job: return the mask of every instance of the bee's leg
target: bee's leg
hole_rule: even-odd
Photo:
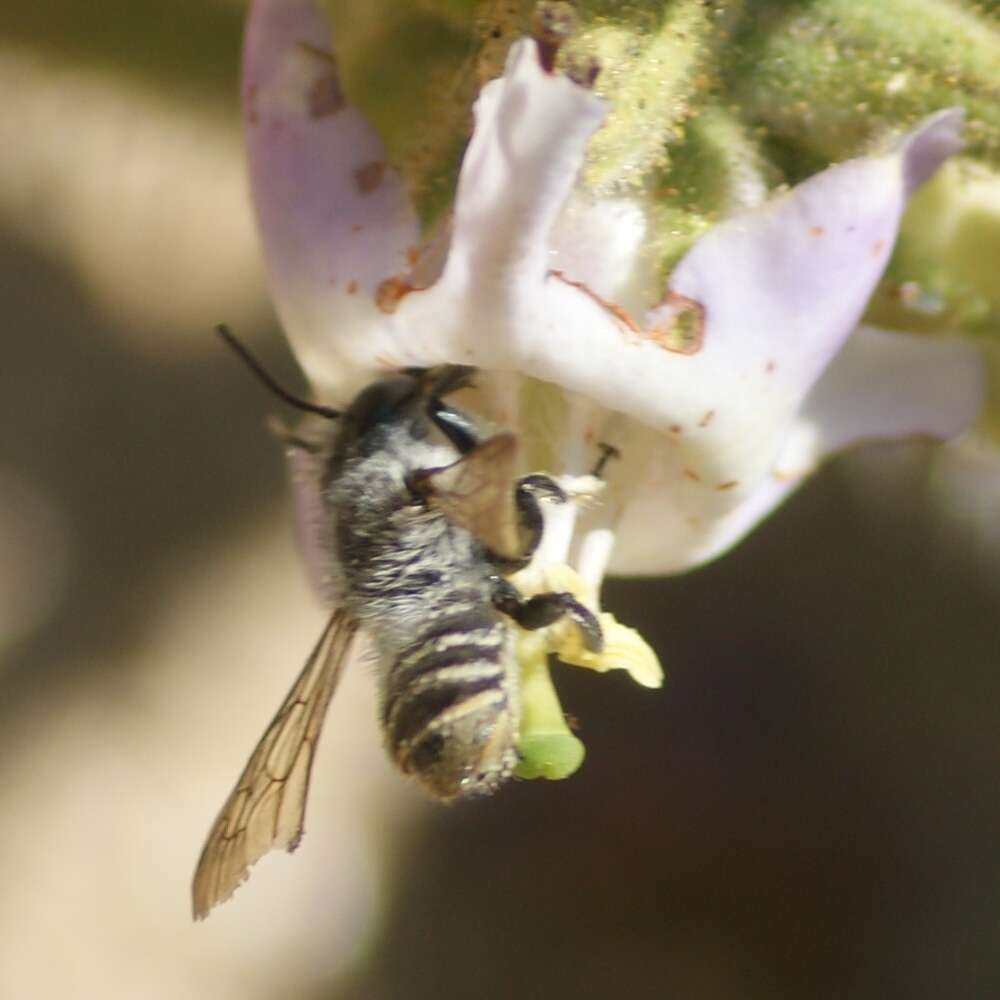
[[[510,617],[521,627],[530,631],[551,625],[564,615],[569,617],[578,628],[585,647],[592,652],[600,652],[603,647],[603,632],[596,616],[569,592],[547,592],[535,595],[525,600],[513,584],[501,577],[495,577],[493,604],[502,612]]]
[[[541,542],[544,526],[544,520],[540,504],[544,502],[565,503],[570,500],[570,494],[553,478],[541,472],[520,477],[515,487],[515,500],[522,553],[521,560],[511,561],[508,572],[525,566]],[[608,460],[621,457],[619,450],[611,444],[601,443],[599,447],[601,454],[591,474],[596,479],[600,479]]]
[[[520,477],[515,487],[515,505],[517,510],[519,534],[522,547],[523,566],[528,562],[540,543],[544,528],[544,519],[540,505],[542,501],[565,503],[568,499],[567,494],[553,478],[544,474],[538,473]]]

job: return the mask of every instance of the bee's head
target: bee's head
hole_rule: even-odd
[[[469,366],[443,365],[430,368],[409,368],[373,383],[360,392],[345,412],[302,399],[281,386],[225,325],[218,325],[216,332],[262,382],[279,398],[300,410],[338,421],[341,425],[337,438],[341,449],[370,440],[373,447],[386,436],[382,432],[392,427],[405,427],[416,440],[424,439],[431,424],[437,427],[462,454],[476,445],[475,429],[470,416],[442,402],[442,397],[451,392],[470,385],[475,369]]]
[[[338,442],[341,448],[354,445],[363,450],[382,447],[387,435],[397,428],[404,428],[410,436],[418,440],[426,439],[432,426],[437,427],[462,454],[474,446],[477,439],[472,419],[462,411],[443,403],[442,396],[468,385],[475,370],[467,366],[445,365],[427,369],[408,369],[373,383],[360,392],[344,413]]]

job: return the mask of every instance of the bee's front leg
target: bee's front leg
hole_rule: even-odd
[[[516,483],[514,500],[517,513],[519,538],[521,545],[521,559],[510,561],[510,567],[505,567],[508,571],[526,566],[540,543],[544,528],[544,518],[541,507],[542,502],[566,503],[573,497],[556,479],[546,474],[536,473],[521,477]],[[589,476],[599,484],[604,470],[609,460],[620,458],[620,452],[615,446],[601,442],[598,447],[601,454]],[[581,483],[588,477],[577,477],[574,482]]]
[[[511,618],[521,627],[530,631],[551,625],[564,616],[569,617],[579,630],[584,646],[591,652],[601,652],[604,642],[603,632],[597,617],[573,595],[567,592],[544,592],[525,599],[511,582],[497,575],[494,579],[493,602],[496,608]]]
[[[544,529],[544,516],[540,506],[542,502],[566,503],[569,497],[555,479],[541,472],[520,477],[515,486],[515,503],[518,521],[518,529],[522,552],[517,568],[527,565],[541,541]]]

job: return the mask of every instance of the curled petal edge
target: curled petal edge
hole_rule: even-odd
[[[376,292],[385,275],[404,269],[419,237],[417,223],[396,173],[386,161],[385,148],[364,117],[348,103],[341,90],[326,17],[312,0],[255,0],[249,12],[243,49],[242,99],[251,188],[270,287],[284,329],[303,367],[321,396],[341,401],[356,392],[380,366],[379,358],[391,349],[389,332],[376,303]]]

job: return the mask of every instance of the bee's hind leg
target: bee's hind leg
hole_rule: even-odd
[[[524,599],[515,586],[501,577],[497,577],[493,594],[493,602],[497,609],[510,617],[521,627],[530,631],[551,625],[565,615],[570,618],[579,630],[584,645],[589,651],[597,653],[603,649],[604,640],[602,628],[596,616],[569,592],[546,592]]]

